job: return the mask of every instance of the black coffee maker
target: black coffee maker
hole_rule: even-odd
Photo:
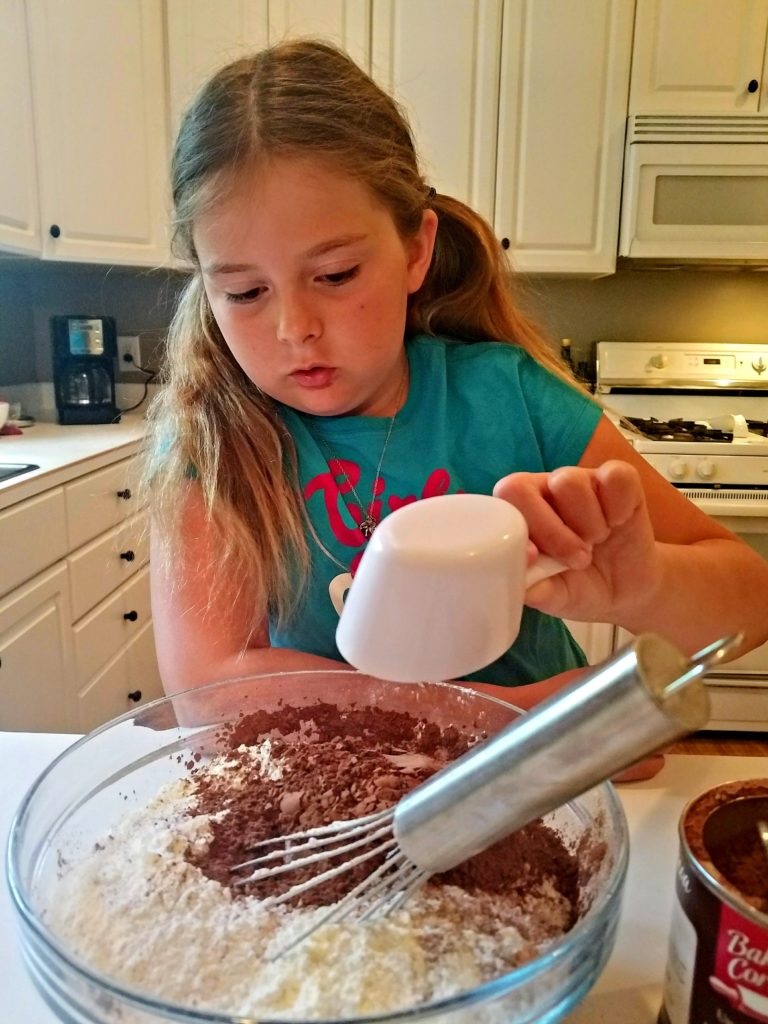
[[[60,424],[106,424],[120,421],[120,413],[115,404],[115,365],[117,354],[116,327],[114,318],[69,315],[51,317],[55,396]]]

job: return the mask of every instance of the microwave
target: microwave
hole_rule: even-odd
[[[657,261],[720,262],[768,264],[768,117],[759,115],[696,115],[636,115],[629,118],[625,154],[619,256]]]

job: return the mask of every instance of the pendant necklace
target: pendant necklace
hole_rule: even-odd
[[[360,516],[359,528],[365,541],[369,540],[378,525],[379,521],[373,514],[373,510],[377,495],[385,455],[399,410],[400,400],[404,392],[407,379],[407,372],[399,389],[395,404],[395,411],[390,419],[377,466],[372,488],[370,501],[366,507],[360,498],[342,462],[333,452],[323,437],[315,434],[310,427],[310,432],[323,449],[328,467],[335,476],[334,464],[343,475],[356,501]]]

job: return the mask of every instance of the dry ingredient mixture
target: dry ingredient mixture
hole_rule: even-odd
[[[445,998],[483,983],[527,961],[575,923],[579,901],[578,859],[554,832],[538,821],[464,864],[432,880],[388,918],[325,925],[289,954],[269,963],[269,955],[282,948],[373,867],[365,865],[307,893],[301,901],[265,910],[261,900],[302,878],[297,871],[267,883],[237,885],[231,868],[247,858],[253,842],[331,821],[364,815],[388,806],[468,748],[472,741],[454,728],[441,729],[407,714],[368,707],[342,710],[329,703],[247,715],[218,735],[218,753],[189,757],[186,777],[166,785],[149,805],[128,813],[88,857],[64,869],[48,923],[91,967],[171,1003],[232,1014],[285,1018],[340,1018],[391,1011]]]

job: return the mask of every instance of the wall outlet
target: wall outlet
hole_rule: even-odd
[[[122,373],[129,371],[135,366],[141,365],[140,340],[138,336],[118,336],[117,341],[119,372]]]

